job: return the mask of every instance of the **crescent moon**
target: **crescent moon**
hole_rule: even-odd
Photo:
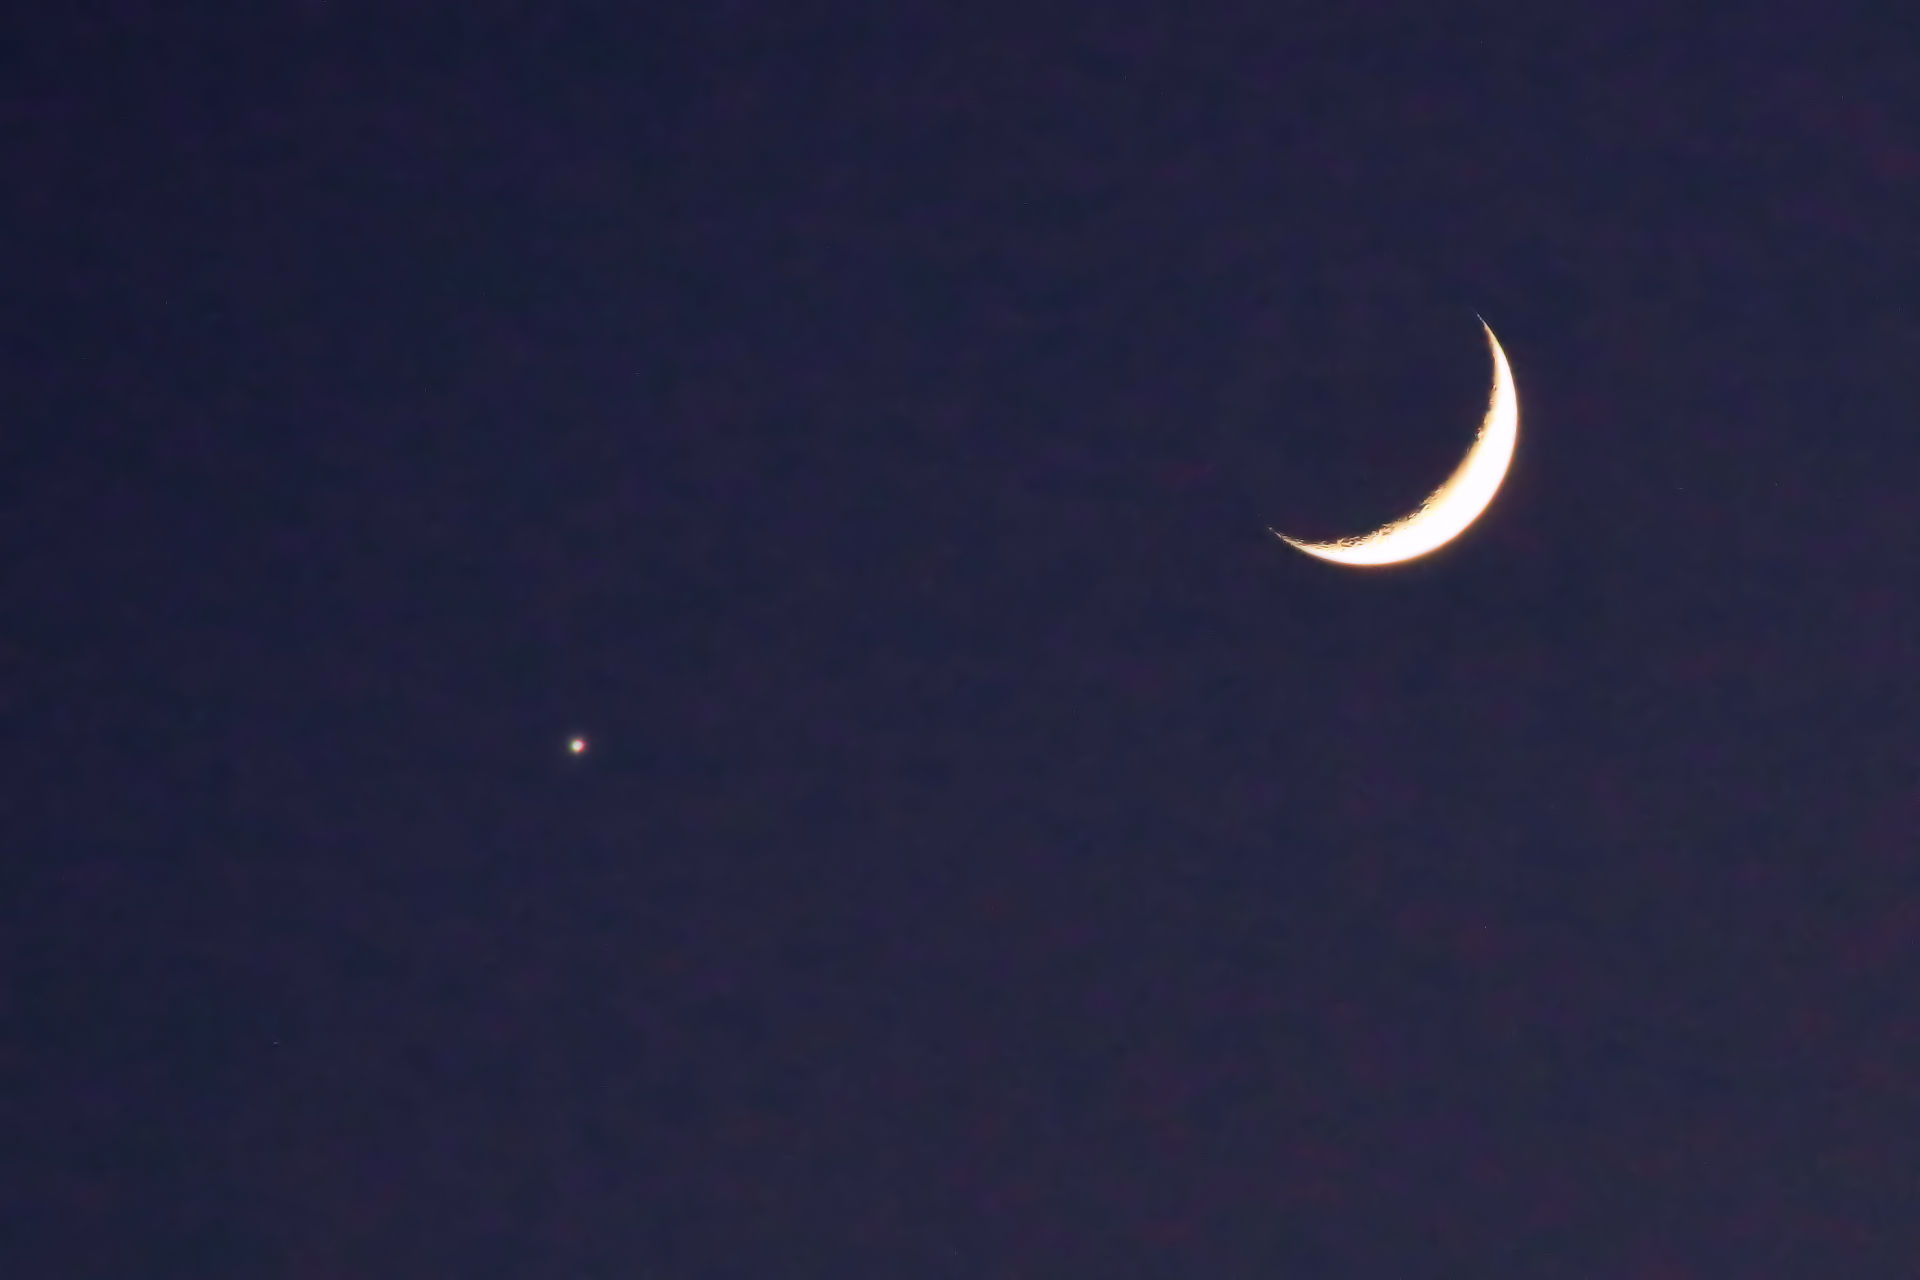
[[[1379,566],[1405,562],[1431,552],[1457,537],[1483,513],[1495,496],[1509,468],[1517,440],[1519,414],[1517,396],[1508,362],[1490,327],[1482,321],[1494,363],[1494,379],[1488,408],[1473,445],[1455,472],[1426,499],[1416,511],[1366,534],[1329,542],[1306,542],[1271,530],[1277,537],[1299,550],[1326,561],[1351,566]]]

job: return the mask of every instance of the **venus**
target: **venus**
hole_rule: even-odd
[[[1494,498],[1508,470],[1517,440],[1518,402],[1508,362],[1490,327],[1482,321],[1494,362],[1494,379],[1489,404],[1477,437],[1457,470],[1412,513],[1368,533],[1330,542],[1306,542],[1269,530],[1293,547],[1324,560],[1350,566],[1380,566],[1410,561],[1441,547],[1459,535],[1481,515]]]

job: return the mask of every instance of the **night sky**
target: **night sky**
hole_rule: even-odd
[[[850,1280],[1903,1277],[1920,1266],[1920,53],[1904,20],[1851,25],[1829,6],[1746,5],[1711,23],[1630,1],[1515,20],[1435,5],[805,3],[356,5],[348,0],[183,8],[122,1],[46,9],[9,41],[0,87],[5,413],[0,418],[0,1067],[10,1276]],[[1273,538],[1352,534],[1409,510],[1462,456],[1485,404],[1489,366],[1477,314],[1501,337],[1521,396],[1520,450],[1495,504],[1458,542],[1400,569],[1344,571]]]

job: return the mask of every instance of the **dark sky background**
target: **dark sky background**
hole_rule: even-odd
[[[1039,5],[573,4],[161,6],[124,1],[43,12],[4,54],[5,406],[0,468],[5,1167],[18,1277],[537,1277],[545,1280],[1912,1276],[1920,1262],[1920,601],[1920,78],[1907,24],[1764,3],[1716,23],[1622,2],[1575,22],[1421,5],[1107,4],[1074,16]],[[1486,518],[1439,555],[1396,571],[1345,572],[1287,550],[1265,527],[1333,536],[1400,514],[1447,473],[1472,435],[1489,376],[1476,312],[1502,337],[1523,405],[1516,465]]]

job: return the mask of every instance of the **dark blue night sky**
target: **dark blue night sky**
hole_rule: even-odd
[[[13,1276],[841,1280],[1853,1277],[1920,1275],[1920,81],[1910,27],[1772,4],[1709,23],[1636,2],[1518,20],[1424,5],[920,5],[268,4],[224,15],[120,1],[47,11],[12,41],[0,85],[6,413],[0,418],[1,1072]],[[1522,398],[1519,455],[1487,516],[1440,554],[1394,571],[1344,572],[1288,550],[1266,528],[1337,536],[1406,511],[1459,459],[1486,399],[1480,314],[1499,332]]]

